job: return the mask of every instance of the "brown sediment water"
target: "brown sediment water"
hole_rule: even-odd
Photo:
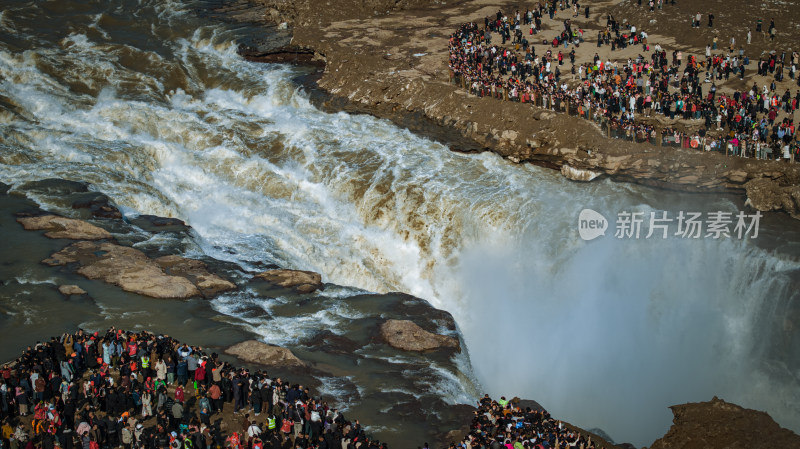
[[[410,446],[421,440],[441,441],[447,431],[458,428],[468,419],[471,408],[446,404],[428,386],[447,383],[438,370],[458,372],[451,359],[453,351],[416,354],[395,350],[379,341],[377,328],[387,319],[413,319],[433,330],[442,325],[455,332],[452,321],[446,313],[434,310],[424,301],[402,294],[373,295],[352,293],[348,298],[336,297],[336,285],[327,287],[331,294],[301,295],[260,282],[246,284],[223,300],[227,314],[220,313],[214,303],[202,298],[183,300],[157,299],[123,291],[118,287],[78,275],[69,267],[50,267],[39,262],[71,242],[66,239],[49,239],[37,231],[25,231],[16,221],[17,216],[40,213],[36,204],[18,195],[0,194],[0,222],[7,243],[0,257],[0,340],[0,360],[11,360],[32,344],[74,329],[101,330],[112,326],[167,334],[217,353],[232,363],[244,363],[224,354],[226,348],[238,342],[264,336],[259,327],[270,328],[270,321],[280,321],[266,341],[274,343],[280,340],[307,364],[305,368],[271,367],[269,373],[311,386],[316,395],[345,411],[351,420],[360,418],[373,436],[396,446]],[[144,241],[134,228],[119,221],[93,219],[94,223],[112,230],[118,242]],[[153,256],[178,252],[182,248],[170,237],[164,237],[166,243],[157,248],[141,248]],[[66,296],[57,291],[61,285],[79,285],[87,294]],[[206,261],[220,273],[224,265]],[[157,233],[171,234],[170,229],[159,229]],[[332,322],[343,314],[346,322]],[[57,186],[59,181],[49,180],[50,186]]]
[[[339,397],[383,439],[412,446],[453,427],[463,405],[482,392],[534,398],[555,414],[587,428],[600,427],[616,439],[648,444],[669,426],[668,405],[719,395],[748,407],[767,410],[784,426],[798,421],[797,395],[797,273],[800,236],[794,222],[778,214],[763,217],[758,239],[646,238],[647,222],[639,239],[615,239],[612,224],[622,211],[666,212],[674,219],[680,211],[750,213],[739,198],[723,195],[692,195],[602,180],[585,186],[569,182],[551,169],[513,164],[489,153],[460,154],[448,150],[462,145],[447,129],[434,126],[418,115],[398,115],[394,124],[301,88],[314,69],[248,62],[239,55],[239,40],[255,29],[201,18],[180,4],[164,2],[82,5],[67,17],[65,6],[17,3],[4,10],[0,25],[13,32],[0,39],[0,148],[0,179],[13,186],[3,200],[3,228],[13,251],[3,251],[2,334],[11,354],[44,336],[39,329],[120,327],[170,333],[180,339],[215,348],[254,337],[291,348],[301,358],[316,363],[315,381],[330,395]],[[38,262],[68,243],[20,229],[12,214],[34,203],[56,213],[81,217],[68,187],[53,181],[50,189],[26,184],[48,178],[87,182],[120,208],[125,219],[95,220],[119,241],[152,255],[177,254],[201,259],[239,285],[237,291],[206,300],[155,301]],[[405,354],[388,348],[373,339],[381,319],[411,317],[432,329],[460,336],[468,353]],[[250,281],[251,274],[274,266],[317,271],[329,285],[323,293],[302,296]],[[587,243],[578,238],[578,215],[585,207],[598,211],[612,222],[606,237]],[[154,232],[136,220],[140,213],[183,219],[192,229]],[[54,286],[65,282],[83,287],[90,298],[63,298]],[[432,305],[453,314],[458,328],[438,322]]]

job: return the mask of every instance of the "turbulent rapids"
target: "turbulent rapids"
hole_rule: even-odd
[[[613,234],[585,243],[577,234],[577,216],[586,207],[613,218],[621,211],[737,211],[743,206],[724,196],[695,196],[603,181],[577,185],[546,169],[512,164],[491,154],[467,155],[450,152],[446,146],[370,116],[320,111],[294,80],[304,69],[247,62],[236,54],[236,42],[245,31],[195,18],[191,6],[167,1],[116,2],[9,2],[0,17],[0,180],[16,185],[44,178],[84,180],[111,197],[128,216],[151,214],[181,218],[193,227],[199,244],[187,250],[248,267],[266,263],[321,272],[325,281],[346,286],[337,294],[344,299],[364,292],[403,291],[454,314],[470,356],[460,361],[463,373],[450,376],[450,387],[436,386],[452,402],[470,402],[478,392],[535,398],[553,413],[587,428],[600,427],[616,439],[647,445],[670,425],[667,405],[719,396],[747,407],[767,410],[780,424],[800,431],[800,345],[797,276],[800,235],[784,233],[785,222],[764,219],[758,245],[742,239],[614,239]],[[275,343],[291,344],[323,324],[335,332],[349,312],[320,310],[301,319],[245,320],[241,323]],[[254,295],[246,292],[214,299],[213,308],[234,318]],[[33,197],[47,207],[57,207],[41,197]],[[482,388],[471,388],[473,376]]]

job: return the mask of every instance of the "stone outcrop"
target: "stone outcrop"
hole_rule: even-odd
[[[758,449],[800,447],[800,436],[779,426],[767,413],[745,408],[714,397],[711,401],[707,402],[682,404],[671,407],[674,417],[672,426],[664,436],[654,442],[650,449],[695,449],[751,448]]]
[[[85,217],[92,217],[114,219],[122,219],[122,214],[112,203],[109,197],[102,193],[89,190],[90,183],[56,178],[49,178],[40,180],[27,182],[19,186],[19,190],[23,192],[56,199],[60,203],[65,206],[70,205]],[[80,212],[86,210],[88,214]]]
[[[99,280],[121,287],[123,290],[156,298],[169,298],[182,299],[201,295],[199,289],[187,279],[183,277],[165,274],[161,267],[139,250],[106,242],[79,241],[54,254],[42,262],[51,266],[61,266],[74,263],[80,264],[76,272],[90,279]]]
[[[745,185],[747,200],[746,204],[760,211],[784,211],[796,218],[800,218],[800,186],[782,186],[777,182],[773,180],[765,178],[750,180]]]
[[[110,233],[104,229],[93,225],[85,221],[52,215],[42,215],[44,216],[26,217],[21,217],[16,220],[27,230],[43,230],[47,231],[44,235],[50,238],[56,239],[92,240],[109,239],[112,237]]]
[[[151,215],[141,215],[134,217],[129,218],[130,223],[146,231],[151,232],[188,232],[190,228],[184,221],[176,218],[170,218]]]
[[[113,219],[121,219],[122,215],[118,208],[112,205],[109,197],[103,193],[95,192],[87,192],[76,196],[78,196],[72,203],[72,209],[88,209],[93,217]]]
[[[323,288],[323,284],[321,280],[321,275],[317,273],[308,271],[281,269],[276,269],[263,272],[255,275],[256,278],[264,280],[284,288],[292,288],[301,293],[310,293]]]
[[[62,285],[58,287],[59,292],[65,296],[82,295],[88,293],[77,285]]]
[[[249,340],[237,344],[226,349],[224,353],[233,355],[246,362],[270,366],[291,367],[302,367],[306,365],[288,349],[268,344],[253,340]]]
[[[601,173],[594,171],[583,169],[577,169],[572,167],[567,164],[562,165],[560,170],[562,175],[566,178],[575,181],[579,181],[586,182],[591,181],[602,175]]]
[[[236,288],[235,284],[215,274],[209,272],[207,266],[204,262],[198,260],[185,258],[177,255],[170,255],[157,258],[155,262],[168,274],[187,278],[195,284],[199,288],[203,295],[207,297],[215,295],[221,292],[231,290]]]
[[[388,320],[380,326],[380,335],[389,345],[397,349],[408,351],[425,351],[443,348],[454,348],[458,351],[460,351],[459,341],[455,338],[436,334],[426,331],[413,322],[408,320]]]

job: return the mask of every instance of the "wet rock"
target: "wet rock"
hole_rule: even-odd
[[[91,212],[92,216],[100,218],[118,219],[122,219],[122,214],[116,207],[112,205],[108,196],[102,193],[96,192],[87,192],[78,195],[76,199],[72,201],[72,209],[87,209]]]
[[[112,237],[110,233],[104,229],[98,227],[81,220],[74,219],[52,215],[45,215],[41,216],[16,218],[25,230],[43,230],[47,231],[44,235],[50,238],[57,239],[62,238],[80,240],[92,240],[109,239]]]
[[[45,265],[60,266],[75,263],[80,264],[76,272],[90,279],[100,280],[121,287],[123,290],[156,298],[167,298],[182,299],[200,295],[198,288],[184,277],[168,275],[163,272],[161,267],[139,250],[110,243],[102,243],[86,241],[79,241],[54,254],[49,258],[42,261]]]
[[[57,196],[63,196],[75,193],[81,193],[88,192],[88,184],[84,182],[73,181],[55,178],[47,178],[42,180],[28,182],[20,186],[20,190],[28,191],[43,194]]]
[[[391,304],[387,311],[401,317],[418,316],[424,316],[437,327],[446,329],[455,332],[457,328],[454,319],[450,313],[440,309],[435,308],[428,302],[422,299],[406,294],[396,293],[400,300]]]
[[[321,281],[321,275],[317,273],[309,271],[292,270],[284,269],[268,270],[262,273],[256,274],[255,277],[285,288],[293,288],[300,293],[310,293],[323,288],[323,284]]]
[[[336,334],[326,329],[319,332],[312,337],[302,342],[303,345],[312,348],[317,351],[321,351],[326,353],[333,354],[352,355],[356,350],[361,349],[363,345],[347,337]]]
[[[601,173],[595,171],[575,168],[565,164],[561,166],[561,171],[562,175],[568,179],[575,181],[591,181],[600,176],[601,176]]]
[[[800,186],[781,186],[776,181],[765,178],[758,178],[750,181],[745,184],[747,196],[747,200],[746,204],[760,211],[784,211],[797,218],[800,214]]]
[[[179,276],[187,278],[193,282],[200,290],[204,296],[208,297],[213,296],[221,292],[231,290],[236,288],[235,284],[226,280],[215,274],[209,272],[207,266],[204,262],[175,255],[167,255],[154,260],[167,274]]]
[[[317,58],[313,50],[294,46],[288,46],[275,49],[263,50],[263,49],[240,46],[238,53],[250,61],[268,63],[284,63],[308,66],[324,67],[324,61]]]
[[[233,355],[246,362],[254,363],[271,366],[298,367],[302,367],[306,365],[288,349],[268,344],[253,340],[249,340],[237,344],[226,349],[225,353]]]
[[[88,293],[77,285],[62,285],[58,287],[59,292],[66,296],[79,295],[83,295]]]
[[[135,225],[148,232],[186,232],[191,228],[183,221],[176,218],[169,218],[150,215],[140,215],[129,220],[131,224]]]
[[[690,403],[670,407],[674,416],[673,425],[663,437],[655,441],[649,449],[701,448],[705,449],[728,448],[752,448],[756,449],[800,447],[800,436],[789,430],[779,426],[767,413],[745,408],[714,397],[710,402]]]
[[[236,285],[231,282],[226,280],[215,274],[210,274],[206,275],[200,275],[196,277],[196,286],[200,289],[204,296],[208,297],[216,295],[221,292],[235,289]]]
[[[460,351],[459,341],[455,338],[431,333],[423,329],[410,320],[388,320],[381,325],[380,329],[381,337],[391,346],[397,349],[409,351],[425,351],[443,348],[455,348]]]

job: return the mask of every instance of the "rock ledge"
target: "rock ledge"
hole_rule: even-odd
[[[271,345],[254,340],[249,340],[237,344],[226,349],[224,353],[233,355],[246,362],[272,366],[304,367],[305,363],[298,358],[288,349]]]
[[[380,329],[381,337],[391,346],[398,349],[409,351],[425,351],[443,348],[454,348],[460,352],[460,345],[456,338],[435,334],[426,331],[413,322],[408,320],[388,320],[382,324]]]

